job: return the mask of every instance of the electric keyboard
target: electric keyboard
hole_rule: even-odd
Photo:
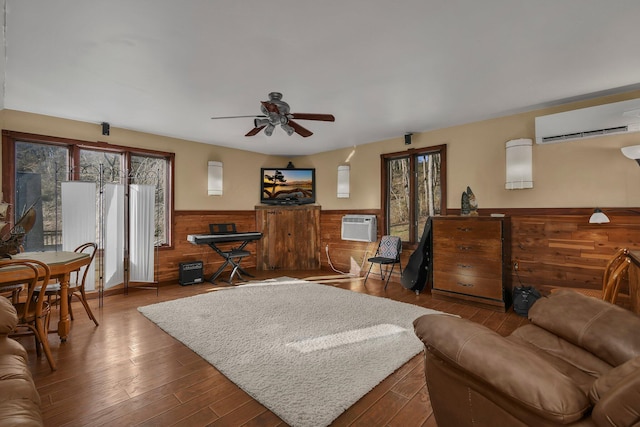
[[[188,241],[193,244],[210,244],[230,242],[248,242],[261,239],[262,235],[262,232],[239,232],[235,233],[213,234],[196,234],[187,236]]]

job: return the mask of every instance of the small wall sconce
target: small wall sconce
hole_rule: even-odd
[[[597,224],[609,223],[610,221],[608,217],[601,209],[597,208],[596,208],[591,216],[588,223]]]
[[[517,139],[506,142],[506,181],[505,188],[509,190],[533,188],[532,167],[532,139]]]
[[[350,165],[338,165],[337,186],[337,198],[350,198]]]
[[[222,162],[214,161],[208,161],[208,196],[221,196],[223,193],[223,166]]]

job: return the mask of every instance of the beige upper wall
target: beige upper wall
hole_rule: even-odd
[[[260,168],[264,165],[287,165],[282,158],[216,146],[111,127],[109,136],[102,136],[100,124],[82,122],[3,109],[1,117],[2,129],[88,141],[97,141],[132,147],[151,149],[175,153],[175,209],[180,210],[241,210],[252,209],[259,201],[259,183]],[[223,196],[207,196],[207,163],[210,159],[223,162]]]
[[[640,144],[640,133],[608,136],[562,143],[533,146],[533,168],[534,188],[525,190],[505,190],[505,142],[518,138],[534,138],[534,120],[536,116],[640,97],[640,91],[581,102],[413,135],[411,149],[447,144],[447,162],[448,208],[460,208],[460,194],[470,185],[481,208],[552,207],[628,207],[640,205],[640,168],[635,162],[624,157],[619,150],[623,146]],[[195,142],[125,130],[112,127],[109,136],[101,136],[101,125],[2,109],[0,116],[2,129],[90,141],[101,141],[120,145],[174,152],[176,160],[175,190],[175,209],[180,210],[251,210],[259,201],[259,171],[261,167],[284,167],[290,160],[298,167],[315,167],[317,178],[317,202],[324,209],[380,209],[380,154],[406,150],[403,137],[307,156],[291,158],[277,157]],[[207,196],[207,160],[223,161],[224,167],[224,196]],[[349,163],[351,167],[351,196],[347,199],[337,199],[337,167],[345,162],[352,150],[356,150]],[[304,143],[323,143],[319,135]]]
[[[545,145],[533,144],[533,170],[534,188],[523,190],[505,190],[505,142],[519,138],[535,138],[535,117],[590,106],[640,97],[639,91],[585,101],[413,135],[411,149],[447,144],[447,207],[459,209],[461,194],[469,185],[472,189],[481,208],[601,207],[628,207],[640,205],[640,168],[637,163],[624,157],[620,151],[621,147],[640,144],[640,133],[616,135]],[[351,199],[335,199],[337,168],[345,159],[351,149],[312,155],[313,165],[320,170],[331,170],[330,174],[323,179],[321,196],[323,208],[334,209],[380,208],[380,154],[407,150],[403,136],[389,140],[358,146],[351,162]]]

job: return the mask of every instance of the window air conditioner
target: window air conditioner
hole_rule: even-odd
[[[375,242],[377,239],[377,223],[375,215],[344,215],[342,219],[341,236],[342,240],[346,240],[366,242]]]

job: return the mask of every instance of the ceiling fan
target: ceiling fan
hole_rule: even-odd
[[[266,136],[272,136],[275,126],[280,125],[283,130],[290,136],[295,132],[304,137],[312,136],[312,132],[292,120],[294,119],[324,121],[335,122],[335,117],[330,114],[296,113],[290,113],[290,108],[288,104],[282,100],[282,93],[276,92],[270,92],[268,101],[261,101],[261,107],[262,115],[244,116],[211,117],[213,119],[224,119],[235,118],[254,117],[254,128],[248,132],[245,136],[249,137],[258,134],[263,128]]]

